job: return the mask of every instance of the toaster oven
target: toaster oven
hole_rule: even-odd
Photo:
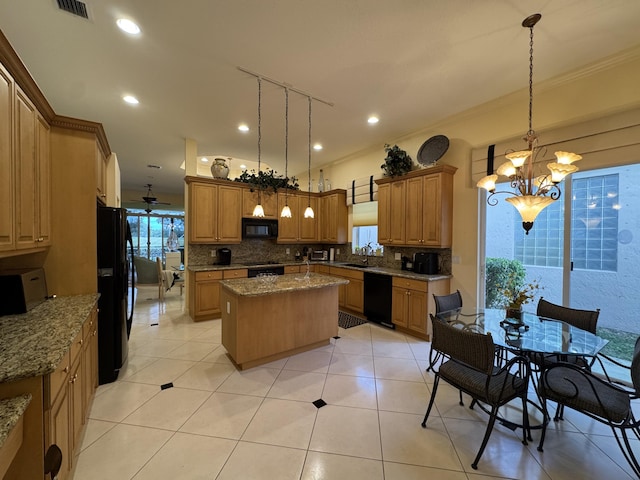
[[[311,260],[320,261],[327,261],[328,259],[328,255],[329,255],[327,250],[313,250],[311,253]]]

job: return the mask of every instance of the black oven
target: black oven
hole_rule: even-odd
[[[255,218],[242,218],[242,238],[277,238],[278,234],[278,220],[273,219]]]

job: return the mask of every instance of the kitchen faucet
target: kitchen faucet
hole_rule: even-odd
[[[363,247],[362,248],[362,254],[364,257],[362,261],[363,264],[368,265],[368,259],[369,253],[371,250],[371,246],[370,242]]]

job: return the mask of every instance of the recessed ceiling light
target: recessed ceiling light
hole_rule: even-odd
[[[124,97],[123,95],[123,100],[127,103],[132,105],[136,105],[140,103],[139,102],[137,98],[131,95],[125,95]]]
[[[314,150],[319,151],[323,149],[323,146],[321,144],[317,143],[315,144],[314,144],[313,148]]]
[[[208,158],[204,157],[202,157],[201,160],[202,163],[207,163],[209,162]]]
[[[246,170],[247,166],[245,164],[241,164],[240,167],[242,170]]]
[[[123,31],[130,34],[135,35],[139,34],[141,30],[138,25],[129,19],[122,18],[117,20],[117,26]]]
[[[373,115],[369,117],[367,121],[368,121],[369,124],[375,124],[379,122],[379,118],[377,116]]]
[[[249,129],[248,125],[244,124],[240,124],[237,129],[243,132],[248,132],[249,130]]]

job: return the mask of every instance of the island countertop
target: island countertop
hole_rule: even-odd
[[[336,286],[349,283],[348,280],[336,277],[314,273],[310,273],[308,277],[303,273],[276,276],[276,281],[272,283],[268,283],[258,277],[223,280],[220,282],[222,286],[227,288],[236,295],[243,296],[257,296],[302,290],[317,289],[332,286]]]
[[[0,338],[2,343],[0,350],[0,382],[8,382],[52,373],[65,355],[98,299],[99,294],[86,294],[88,295],[67,296],[48,299],[27,313],[0,317]]]

